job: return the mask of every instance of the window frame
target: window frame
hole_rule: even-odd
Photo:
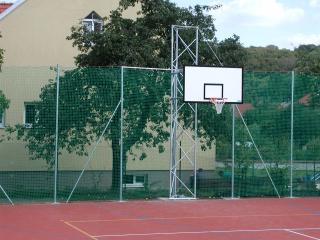
[[[35,106],[35,110],[34,122],[37,123],[39,119],[39,111],[36,107],[37,106],[37,102],[25,102],[24,104],[23,121],[23,126],[26,128],[31,128],[33,127],[33,123],[28,123],[26,122],[27,118],[27,106],[31,105]]]
[[[6,128],[5,127],[5,111],[1,113],[0,111],[1,116],[0,117],[1,120],[0,125],[0,129]]]
[[[82,19],[81,23],[84,28],[89,32],[101,32],[103,29],[103,19],[94,11],[92,11],[88,16]],[[98,24],[100,26],[99,29],[96,29],[95,24]],[[90,25],[91,29],[87,26]],[[95,16],[95,18],[92,17]],[[91,15],[91,19],[90,17]]]
[[[147,177],[146,174],[128,174],[124,176],[124,180],[125,179],[127,178],[125,177],[132,176],[133,180],[133,182],[131,183],[125,183],[124,182],[123,187],[130,188],[144,188],[145,186]],[[140,178],[138,177],[143,177],[143,182],[137,182],[137,178]]]

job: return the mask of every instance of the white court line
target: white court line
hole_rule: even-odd
[[[242,215],[224,215],[204,216],[197,216],[177,217],[155,217],[137,218],[133,218],[113,219],[102,219],[82,220],[68,220],[68,222],[75,223],[81,223],[102,222],[112,222],[133,221],[145,221],[166,220],[180,220],[205,219],[226,218],[241,218],[262,217],[290,217],[311,216],[319,216],[317,215],[307,213],[309,214],[262,214]]]
[[[258,232],[279,231],[285,231],[305,236],[311,238],[311,239],[320,240],[320,239],[311,237],[311,236],[306,235],[295,232],[295,231],[316,230],[320,230],[320,226],[319,228],[304,228],[286,229],[280,228],[260,229],[246,229],[234,230],[210,230],[206,231],[180,232],[169,232],[141,233],[137,233],[129,234],[131,233],[125,234],[113,234],[101,235],[91,236],[95,238],[110,237],[126,237],[143,236],[147,236],[166,235],[177,235],[194,234],[198,234],[219,233],[237,233],[246,232],[250,233]]]
[[[294,234],[304,236],[304,237],[316,240],[320,240],[319,238],[313,237],[309,235],[304,234],[297,232],[296,231],[298,230],[295,231],[287,229],[286,231]]]

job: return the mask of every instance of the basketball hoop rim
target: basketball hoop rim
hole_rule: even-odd
[[[216,109],[217,114],[221,114],[223,107],[227,98],[221,98],[211,97],[210,99],[210,103],[214,105],[215,111]]]
[[[214,104],[217,103],[225,103],[227,99],[227,98],[212,97],[210,98],[210,102]]]

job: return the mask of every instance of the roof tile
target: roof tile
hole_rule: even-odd
[[[14,4],[12,3],[1,3],[0,1],[0,14],[6,10]]]

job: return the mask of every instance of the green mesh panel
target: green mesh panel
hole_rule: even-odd
[[[153,199],[159,197],[168,197],[169,191],[169,172],[170,146],[169,142],[170,130],[170,86],[171,76],[170,71],[166,71],[124,68],[124,115],[123,138],[124,164],[123,175],[124,179],[123,192],[125,199],[142,198]]]
[[[58,138],[59,152],[57,166],[57,201],[66,201],[74,187],[71,201],[82,200],[119,200],[122,192],[122,199],[154,199],[160,197],[169,197],[170,142],[170,89],[171,75],[170,71],[130,68],[116,68],[62,68],[60,72]],[[235,164],[232,170],[232,106],[226,104],[221,115],[217,115],[212,104],[198,104],[197,140],[196,149],[198,175],[197,182],[197,196],[201,198],[231,197],[233,192],[235,197],[273,197],[277,195],[265,168],[267,168],[280,196],[290,196],[292,178],[292,196],[312,196],[319,195],[320,181],[320,140],[319,75],[295,74],[295,81],[292,113],[292,72],[245,72],[244,77],[244,104],[237,105],[252,136],[252,140],[236,107],[235,111]],[[0,172],[0,183],[14,202],[45,201],[53,201],[55,177],[54,172],[55,162],[57,69],[46,67],[40,68],[4,67],[0,75],[0,88],[10,101],[9,109],[1,113]],[[195,117],[186,103],[181,109],[179,118],[182,127],[193,138]],[[177,174],[189,188],[194,188],[193,168],[190,164],[182,163],[177,168]],[[178,143],[180,151],[177,157],[190,157],[194,155],[191,140],[184,136]],[[291,135],[293,135],[293,171],[291,176]],[[121,113],[121,83],[123,83],[123,110]],[[184,187],[178,185],[178,194],[186,194]],[[0,191],[0,202],[7,202],[2,191]],[[122,170],[120,162],[121,149],[123,149]],[[291,116],[293,112],[293,132],[291,132]],[[254,143],[258,149],[265,164],[261,160]],[[121,130],[121,119],[124,125]]]

